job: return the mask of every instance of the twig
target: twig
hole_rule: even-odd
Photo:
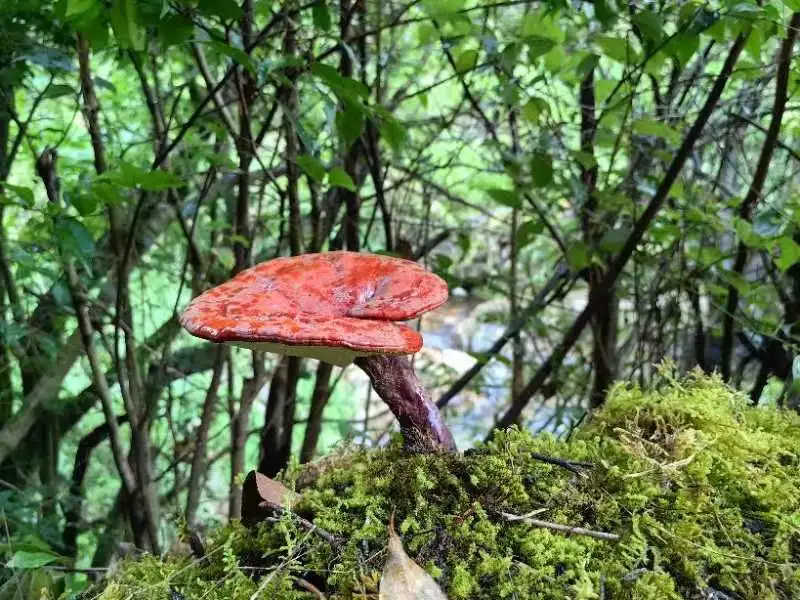
[[[306,580],[298,577],[295,581],[297,586],[313,594],[318,598],[322,600],[326,600],[326,597],[321,590]]]
[[[609,541],[619,541],[622,537],[617,534],[587,529],[582,527],[574,527],[529,517],[525,515],[520,516],[509,513],[501,512],[499,514],[505,519],[510,522],[520,521],[533,526],[569,534],[574,535],[579,535]]]
[[[585,476],[585,475],[581,468],[589,469],[595,467],[592,463],[581,461],[573,461],[556,457],[553,457],[536,453],[531,453],[530,456],[535,460],[561,467],[581,476]]]

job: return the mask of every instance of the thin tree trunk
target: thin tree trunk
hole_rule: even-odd
[[[800,26],[800,12],[794,12],[791,17],[785,38],[779,50],[777,60],[776,88],[771,119],[751,184],[746,195],[739,208],[739,218],[748,222],[752,221],[754,209],[760,199],[774,151],[778,141],[783,116],[788,98],[788,88],[791,66],[791,54]],[[738,287],[730,285],[723,315],[723,329],[721,353],[721,373],[724,380],[728,381],[731,376],[731,363],[733,352],[735,321],[739,298]],[[746,245],[741,240],[738,244],[732,271],[734,278],[740,277],[744,270],[749,253]]]
[[[211,381],[207,390],[202,411],[201,420],[195,435],[195,443],[189,478],[187,485],[186,520],[189,527],[193,526],[202,491],[207,463],[206,457],[208,434],[214,418],[215,410],[221,378],[226,356],[223,347],[219,346],[216,351]]]
[[[310,462],[314,457],[322,427],[322,419],[325,407],[329,399],[330,387],[330,379],[333,369],[332,364],[320,362],[317,369],[314,389],[311,396],[308,419],[300,455],[300,463]]]
[[[703,106],[677,152],[664,177],[649,204],[636,222],[630,235],[616,258],[611,262],[608,272],[590,297],[586,306],[573,322],[562,340],[540,367],[490,433],[490,438],[495,430],[507,428],[516,422],[532,397],[540,390],[551,374],[557,371],[566,355],[572,348],[597,310],[608,296],[627,263],[630,259],[667,198],[670,190],[682,170],[719,100],[748,37],[749,32],[738,35],[734,41],[723,65]]]

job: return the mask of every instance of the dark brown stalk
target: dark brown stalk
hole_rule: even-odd
[[[776,88],[771,119],[761,151],[754,175],[747,193],[739,208],[739,218],[748,222],[752,221],[754,209],[760,199],[774,151],[776,147],[788,96],[787,92],[790,74],[792,49],[797,38],[800,25],[800,12],[794,12],[787,28],[786,36],[779,50],[776,80]],[[723,317],[723,331],[721,353],[721,373],[724,380],[729,381],[731,374],[731,362],[733,351],[735,320],[739,297],[739,293],[736,286],[730,284]],[[732,273],[734,278],[742,275],[749,254],[746,246],[741,240],[738,244]]]
[[[354,362],[368,375],[375,390],[398,420],[407,450],[421,453],[443,451],[456,451],[455,443],[451,433],[445,424],[437,407],[431,400],[418,378],[410,361],[406,357],[383,355],[356,358]]]

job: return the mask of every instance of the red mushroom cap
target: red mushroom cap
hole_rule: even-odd
[[[253,344],[268,343],[289,346],[319,346],[348,349],[358,354],[408,354],[418,352],[422,346],[422,337],[409,327],[391,321],[407,320],[442,305],[448,298],[447,285],[442,279],[411,261],[378,255],[341,251],[281,258],[262,263],[240,273],[230,280],[198,296],[182,314],[181,323],[193,335],[213,341]]]

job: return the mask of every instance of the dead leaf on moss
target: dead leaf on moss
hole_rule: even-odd
[[[394,528],[394,515],[392,514],[389,524],[388,557],[380,582],[379,595],[379,600],[407,600],[411,599],[424,600],[447,600],[446,596],[433,578],[407,555],[401,541]]]
[[[298,496],[281,483],[255,471],[251,471],[244,481],[242,493],[242,521],[249,526],[254,524],[275,513],[285,509],[291,509],[297,502]]]

